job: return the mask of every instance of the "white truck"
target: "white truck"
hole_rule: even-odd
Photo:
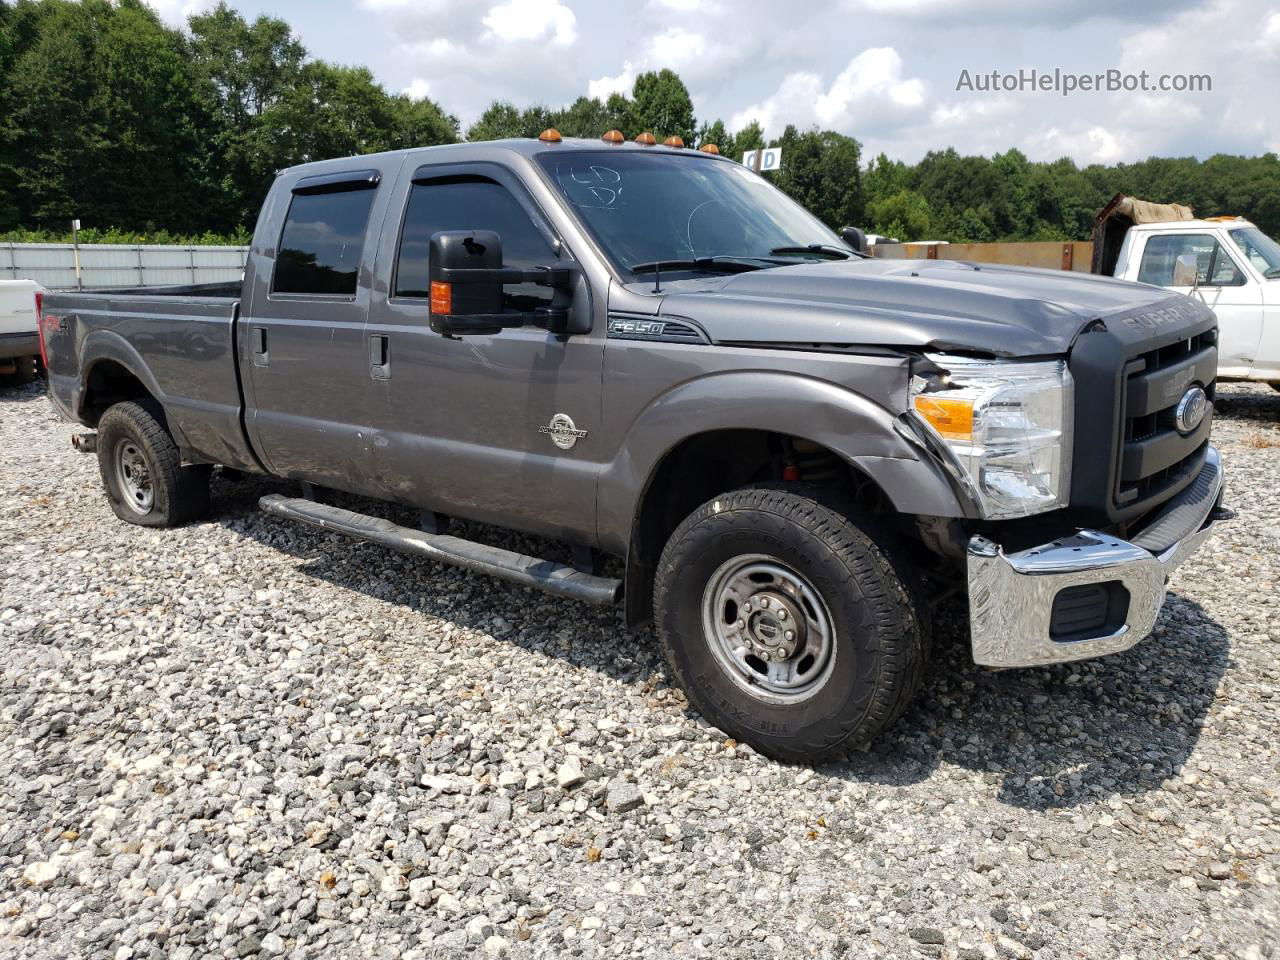
[[[35,281],[20,279],[0,281],[0,378],[20,384],[28,383],[35,377],[40,349],[37,326],[37,298],[43,295],[44,288]]]
[[[1264,381],[1280,391],[1280,244],[1243,217],[1215,217],[1204,219],[1166,220],[1133,224],[1125,233],[1112,274],[1118,278],[1153,284],[1180,291],[1201,300],[1216,313],[1219,323],[1219,379]]]
[[[1157,204],[1118,194],[1095,216],[1091,241],[1071,242],[926,243],[878,244],[872,249],[876,258],[941,259],[1089,272],[1164,287],[1200,300],[1214,311],[1219,319],[1218,379],[1267,382],[1280,391],[1280,244],[1248,220],[1237,216],[1195,217],[1190,207],[1177,204]]]

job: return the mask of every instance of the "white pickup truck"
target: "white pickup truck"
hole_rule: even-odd
[[[1241,216],[1136,223],[1125,232],[1113,273],[1115,277],[1167,287],[1200,299],[1214,311],[1219,321],[1219,379],[1265,381],[1280,390],[1280,244]]]
[[[34,281],[21,279],[0,281],[0,378],[21,384],[30,382],[35,377],[40,349],[37,328],[37,297],[43,294],[44,288]]]
[[[1091,242],[910,243],[885,246],[883,239],[873,248],[877,258],[942,259],[1087,272],[1169,288],[1200,300],[1214,311],[1219,321],[1218,380],[1265,381],[1280,391],[1280,244],[1243,217],[1219,216],[1197,219],[1187,205],[1153,203],[1117,193],[1095,216]],[[846,241],[862,249],[858,237],[846,235]]]

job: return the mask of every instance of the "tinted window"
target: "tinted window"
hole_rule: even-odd
[[[354,295],[370,208],[375,194],[375,190],[363,189],[329,193],[294,195],[286,219],[275,267],[273,291],[281,293]]]
[[[1172,286],[1174,282],[1174,270],[1178,256],[1189,255],[1196,257],[1198,284],[1209,286],[1233,286],[1245,283],[1245,277],[1232,259],[1212,235],[1202,234],[1177,234],[1150,237],[1145,247],[1137,280],[1161,286]]]
[[[439,231],[480,229],[497,231],[501,239],[504,266],[523,267],[545,266],[557,262],[555,252],[524,209],[506,187],[489,180],[469,178],[442,180],[414,185],[410,195],[401,240],[396,273],[395,295],[403,297],[426,297],[429,289],[429,242],[432,235]],[[551,301],[552,289],[531,284],[504,287],[506,306],[511,309],[529,309]]]

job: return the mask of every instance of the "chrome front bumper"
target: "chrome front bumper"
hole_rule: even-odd
[[[1218,451],[1210,445],[1201,474],[1183,493],[1162,508],[1160,515],[1132,542],[1087,529],[1044,545],[1009,554],[993,541],[975,535],[968,543],[967,562],[973,659],[977,664],[995,667],[1026,667],[1091,658],[1128,650],[1151,632],[1163,603],[1168,577],[1211,533],[1223,491],[1224,475]],[[1115,615],[1093,633],[1062,635],[1054,620],[1055,601],[1063,590],[1103,585],[1092,593],[1113,596]]]

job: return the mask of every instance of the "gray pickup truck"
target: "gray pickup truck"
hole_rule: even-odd
[[[1223,512],[1223,467],[1210,439],[1217,357],[1215,316],[1198,301],[1151,286],[1081,275],[955,262],[870,260],[750,170],[709,152],[643,142],[562,140],[551,130],[538,139],[436,147],[306,164],[280,173],[260,214],[242,285],[47,294],[40,323],[54,403],[87,428],[77,445],[96,451],[107,496],[119,519],[148,526],[180,525],[207,511],[211,469],[301,480],[301,496],[264,496],[265,512],[599,605],[623,601],[629,626],[653,620],[672,674],[697,709],[727,733],[779,759],[821,759],[872,739],[898,716],[918,689],[929,655],[931,613],[945,597],[967,594],[973,660],[994,667],[1038,666],[1123,651],[1151,632],[1172,570],[1195,550]],[[485,546],[445,532],[450,516],[528,532],[568,544],[557,562]],[[326,489],[420,509],[419,527],[336,507]]]

